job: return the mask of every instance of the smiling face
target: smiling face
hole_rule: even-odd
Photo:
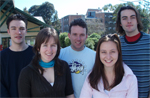
[[[121,11],[121,24],[120,24],[124,30],[127,36],[133,36],[139,33],[137,26],[138,24],[136,16],[136,13],[132,10],[129,9]]]
[[[104,68],[107,67],[114,67],[114,66],[118,59],[118,52],[117,45],[113,42],[111,41],[107,41],[109,42],[102,42],[102,44],[100,46],[100,59],[103,64],[104,64]]]
[[[27,30],[26,29],[26,23],[25,25],[24,21],[20,20],[12,20],[9,24],[9,29],[7,31],[10,36],[11,36],[12,44],[20,44],[25,43],[25,35]]]
[[[83,28],[77,25],[78,26],[72,26],[71,29],[71,33],[68,33],[68,36],[71,42],[71,45],[72,49],[77,50],[75,51],[80,51],[84,49],[84,45],[88,35],[86,33],[86,28]]]
[[[45,42],[41,44],[40,50],[41,58],[43,62],[49,62],[53,60],[56,55],[57,51],[57,45],[53,37],[50,37],[49,41],[46,43]]]

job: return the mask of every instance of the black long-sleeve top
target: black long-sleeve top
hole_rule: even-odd
[[[18,85],[19,89],[19,97],[49,97],[49,98],[56,97],[67,97],[65,96],[73,94],[73,90],[71,76],[70,70],[67,63],[65,61],[59,60],[58,60],[60,64],[64,65],[63,66],[62,71],[63,69],[63,75],[61,76],[56,73],[57,71],[57,70],[54,66],[55,75],[55,79],[54,84],[52,87],[51,84],[43,77],[44,76],[40,74],[39,70],[30,64],[24,68],[21,72],[20,76],[19,77]]]
[[[7,48],[0,52],[0,77],[1,75],[0,80],[0,98],[7,98],[5,97],[9,98],[11,97],[15,98],[18,97],[18,78],[21,70],[30,63],[34,55],[33,50],[32,52],[32,48],[30,45],[26,50],[22,51],[13,51],[8,48]]]

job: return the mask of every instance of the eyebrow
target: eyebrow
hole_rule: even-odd
[[[11,28],[16,28],[16,26],[11,26]]]
[[[130,17],[137,16],[135,15],[131,15]],[[128,17],[126,16],[122,16],[122,18]]]

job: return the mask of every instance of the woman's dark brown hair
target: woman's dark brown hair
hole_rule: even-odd
[[[41,30],[40,31],[37,35],[36,38],[35,43],[33,49],[33,50],[35,54],[35,55],[32,61],[32,65],[38,69],[40,69],[42,75],[44,70],[39,64],[39,60],[41,59],[41,55],[39,54],[40,48],[42,43],[46,43],[50,40],[49,39],[53,37],[55,41],[55,42],[57,45],[57,51],[56,55],[53,60],[55,60],[55,66],[54,67],[58,69],[58,74],[62,74],[61,68],[61,64],[58,64],[57,60],[58,62],[58,57],[60,53],[60,47],[59,38],[57,33],[55,29],[51,28],[50,28],[46,27],[48,28],[44,28]]]
[[[107,87],[113,88],[115,86],[120,83],[123,77],[124,73],[123,65],[122,63],[122,59],[121,44],[119,38],[117,34],[109,34],[105,36],[104,36],[101,38],[100,39],[97,46],[96,53],[96,57],[94,66],[90,74],[89,75],[88,80],[89,78],[89,82],[92,87],[93,88],[99,91],[98,88],[98,84],[100,81],[100,79],[102,79],[104,84],[104,89],[107,89]],[[107,41],[111,41],[115,43],[117,47],[118,53],[118,59],[116,63],[114,68],[115,76],[114,82],[113,84],[109,86],[108,81],[105,75],[104,68],[104,66],[100,59],[100,48],[102,43],[105,42],[109,42]]]
[[[120,27],[121,21],[121,12],[124,10],[133,10],[135,12],[138,25],[137,26],[137,27],[140,32],[143,28],[142,21],[141,23],[140,15],[137,10],[133,7],[129,6],[125,6],[121,7],[117,15],[116,24],[116,30],[120,35],[124,35],[125,33],[124,29],[123,29],[121,25]]]

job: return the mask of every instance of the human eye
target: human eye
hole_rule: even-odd
[[[85,36],[85,34],[81,34],[81,36]]]
[[[11,30],[16,30],[16,28],[15,27],[11,27]]]
[[[21,27],[20,30],[25,30],[25,28],[23,27]]]
[[[131,19],[135,19],[137,17],[133,16],[132,15]]]
[[[43,44],[43,47],[47,47],[47,44]]]
[[[101,51],[101,53],[105,54],[106,52],[105,51]]]
[[[128,18],[125,17],[121,19],[125,20]]]
[[[56,47],[57,45],[56,44],[52,44],[52,47]]]
[[[115,53],[115,51],[111,51],[111,53]]]
[[[74,33],[72,34],[75,36],[78,34]]]

